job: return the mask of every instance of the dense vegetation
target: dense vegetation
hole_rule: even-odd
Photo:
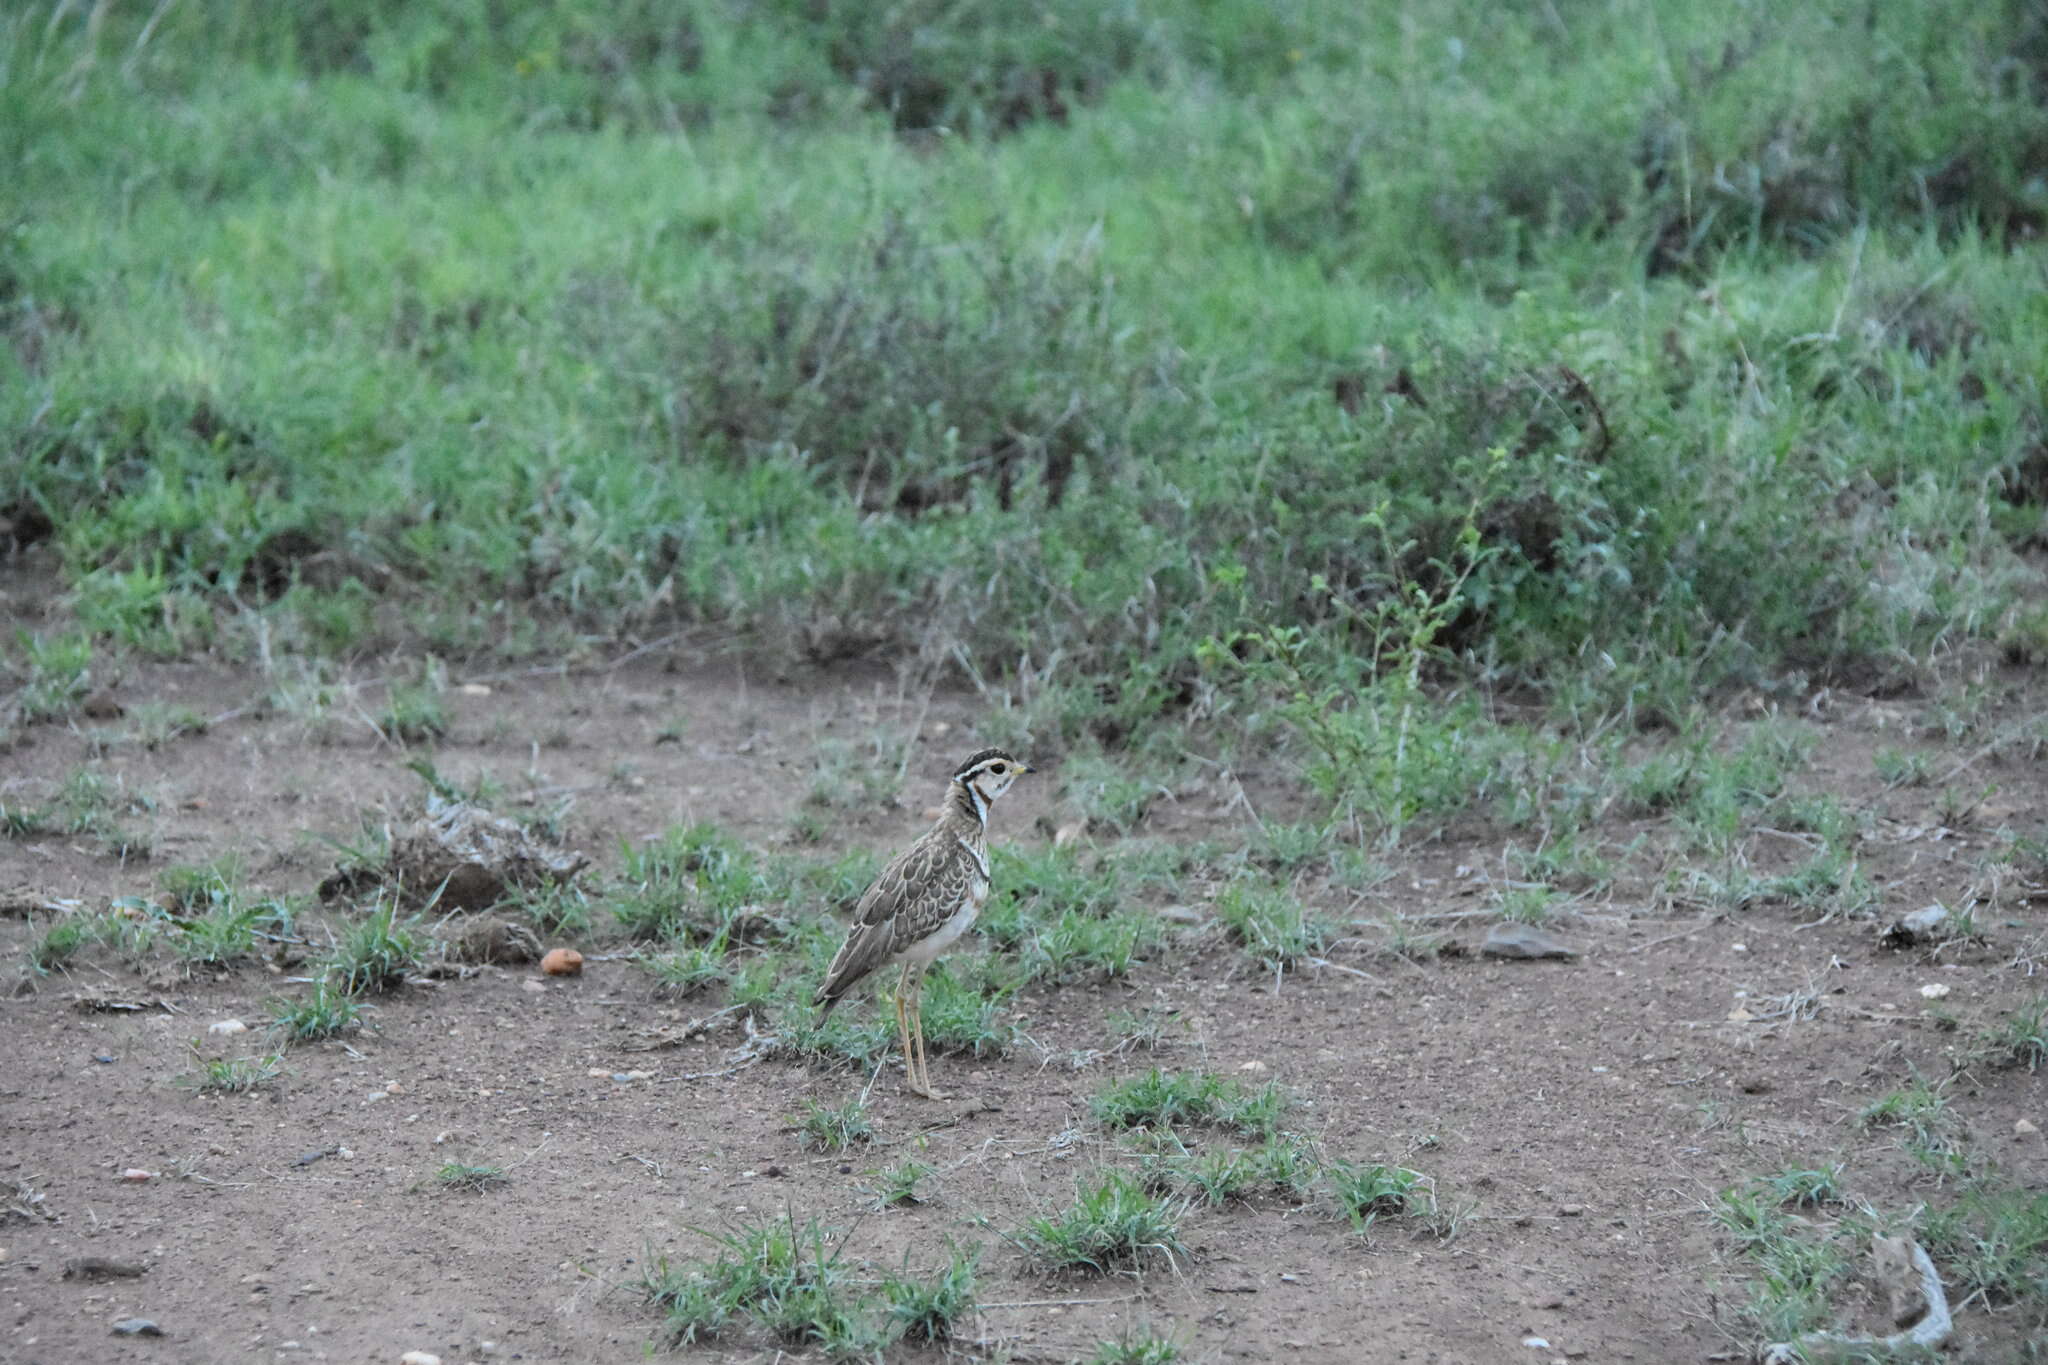
[[[1571,714],[1680,707],[1702,687],[1912,676],[1971,638],[2035,647],[2048,465],[2042,430],[2048,320],[2038,237],[2048,220],[2048,23],[2033,3],[1565,3],[904,3],[881,9],[820,0],[216,3],[171,6],[27,4],[0,20],[0,157],[9,191],[0,245],[0,517],[13,544],[55,541],[79,621],[97,640],[150,651],[526,650],[694,627],[772,654],[829,660],[866,650],[1007,688],[1032,739],[1124,741],[1193,706],[1206,716],[1420,678],[1522,688]]]

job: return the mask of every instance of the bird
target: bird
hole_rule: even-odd
[[[933,827],[889,863],[859,899],[848,936],[835,955],[813,1000],[826,1014],[859,981],[889,964],[899,967],[895,1009],[908,1089],[925,1099],[944,1100],[931,1086],[923,1039],[919,995],[923,975],[932,962],[972,926],[992,887],[986,828],[991,807],[1019,777],[1037,770],[1001,748],[985,748],[971,755],[954,771],[939,817]]]

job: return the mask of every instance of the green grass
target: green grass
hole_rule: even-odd
[[[363,1014],[374,1007],[363,1002],[332,977],[322,977],[305,997],[295,1002],[276,1002],[272,1024],[288,1042],[316,1042],[355,1031],[363,1026]]]
[[[682,999],[696,994],[726,980],[729,974],[722,945],[715,942],[709,945],[637,958],[635,963],[653,979],[656,994],[665,999]]]
[[[574,883],[543,883],[517,888],[498,908],[525,914],[543,935],[554,938],[578,939],[589,935],[596,925],[588,894]]]
[[[929,1202],[930,1197],[924,1188],[924,1182],[935,1174],[934,1168],[912,1158],[892,1164],[879,1173],[879,1183],[872,1193],[879,1208],[900,1208],[917,1206]]]
[[[1184,1148],[1148,1157],[1143,1167],[1147,1183],[1153,1188],[1171,1191],[1212,1208],[1234,1202],[1248,1202],[1261,1195],[1303,1196],[1312,1188],[1325,1169],[1314,1151],[1297,1138],[1276,1136],[1249,1150],[1231,1146],[1195,1153]]]
[[[1083,1271],[1095,1274],[1134,1272],[1156,1262],[1174,1263],[1187,1252],[1178,1232],[1188,1210],[1185,1202],[1175,1197],[1153,1194],[1127,1172],[1109,1171],[1079,1182],[1074,1202],[1062,1211],[1025,1220],[1010,1236],[1036,1268],[1048,1271]]]
[[[192,1051],[196,1069],[179,1077],[178,1083],[200,1093],[232,1095],[247,1093],[268,1086],[283,1074],[282,1052],[258,1056],[204,1058],[195,1045]]]
[[[761,916],[760,906],[775,899],[775,888],[759,857],[710,823],[669,829],[658,841],[625,849],[623,882],[611,904],[616,922],[631,936],[650,941],[723,946],[780,936],[783,927]]]
[[[21,840],[56,835],[91,839],[101,853],[124,861],[148,859],[154,845],[148,833],[139,833],[121,823],[121,817],[151,814],[156,804],[150,795],[130,790],[121,778],[110,778],[95,767],[81,766],[69,772],[47,800],[0,802],[0,834]]]
[[[1149,1328],[1139,1328],[1128,1332],[1120,1338],[1101,1341],[1093,1355],[1088,1358],[1088,1365],[1172,1365],[1183,1358],[1182,1346],[1171,1337],[1159,1335]]]
[[[749,1326],[787,1349],[815,1349],[832,1359],[873,1359],[898,1341],[943,1342],[973,1308],[978,1250],[950,1248],[945,1263],[929,1275],[917,1275],[906,1261],[899,1271],[875,1273],[875,1268],[845,1257],[843,1236],[811,1220],[799,1226],[793,1215],[780,1222],[749,1224],[721,1234],[705,1234],[717,1250],[709,1260],[677,1263],[664,1255],[651,1258],[640,1285],[649,1302],[664,1313],[669,1342],[678,1347],[721,1340]]]
[[[1498,798],[1505,730],[1476,692],[1517,688],[1571,720],[1679,724],[1722,684],[1777,699],[1859,670],[1912,670],[1972,640],[2033,657],[2044,497],[2026,472],[2042,336],[2026,239],[2044,215],[2029,19],[2015,0],[1970,10],[1904,0],[1876,15],[1626,0],[1565,18],[1459,0],[1418,13],[1382,5],[912,7],[870,22],[828,7],[713,1],[680,22],[555,0],[504,17],[467,0],[422,11],[372,0],[101,9],[34,0],[0,23],[0,123],[25,215],[7,238],[0,415],[21,439],[0,477],[0,522],[51,549],[76,625],[14,640],[1,658],[9,725],[67,718],[122,651],[300,661],[396,647],[420,661],[703,627],[776,664],[881,650],[989,687],[992,723],[1074,753],[1065,806],[1109,834],[1154,821],[1184,721],[1228,742],[1274,742],[1326,809],[1259,855],[1276,867],[1313,865],[1325,813],[1382,842]],[[448,734],[439,668],[422,662],[352,716],[411,746]],[[811,785],[829,812],[889,799],[899,774],[871,742],[845,743]],[[1742,798],[1695,773],[1694,837],[1715,842]]]
[[[1322,956],[1335,934],[1328,924],[1310,910],[1287,888],[1241,879],[1226,886],[1215,901],[1215,913],[1237,943],[1264,968],[1277,974],[1297,967],[1308,959]]]
[[[76,633],[47,638],[19,629],[13,635],[18,654],[6,657],[7,672],[19,687],[8,700],[11,719],[27,724],[67,717],[83,702],[91,687],[95,651],[91,637]]]
[[[887,1334],[891,1339],[934,1344],[951,1338],[955,1325],[974,1311],[978,1254],[978,1249],[962,1253],[955,1250],[944,1267],[929,1278],[919,1278],[910,1272],[907,1252],[903,1271],[885,1278],[881,1289],[889,1304]]]
[[[1235,1081],[1209,1072],[1170,1072],[1156,1069],[1104,1085],[1090,1099],[1090,1113],[1096,1122],[1113,1131],[1144,1127],[1164,1129],[1179,1125],[1204,1126],[1261,1138],[1273,1138],[1289,1101],[1276,1082],[1251,1091]]]
[[[383,992],[397,988],[407,974],[419,968],[425,937],[415,922],[399,920],[397,900],[386,900],[361,919],[346,927],[325,966],[340,992],[346,995]]]
[[[803,1144],[814,1150],[833,1153],[843,1152],[854,1146],[870,1143],[875,1135],[866,1104],[856,1099],[839,1106],[822,1105],[815,1101],[807,1101],[804,1112],[793,1120]]]
[[[462,1193],[481,1193],[497,1189],[509,1183],[509,1177],[505,1169],[501,1166],[450,1159],[437,1168],[434,1177],[435,1183],[444,1190]]]
[[[1754,1272],[1749,1298],[1737,1311],[1758,1342],[1793,1341],[1805,1332],[1832,1326],[1839,1296],[1853,1271],[1859,1242],[1869,1233],[1867,1222],[1848,1218],[1826,1226],[1785,1210],[1771,1192],[1754,1188],[1722,1190],[1712,1214]]]
[[[1328,1187],[1338,1211],[1361,1236],[1367,1235],[1377,1222],[1391,1218],[1427,1218],[1439,1211],[1434,1180],[1416,1170],[1384,1163],[1363,1163],[1340,1160],[1330,1163],[1325,1174]]]
[[[2040,999],[2030,1006],[2018,1010],[1999,1024],[1983,1031],[1980,1036],[1981,1045],[1988,1056],[2000,1064],[2025,1067],[2031,1074],[2048,1061],[2048,999]]]
[[[1840,1162],[1829,1166],[1805,1168],[1789,1167],[1774,1175],[1756,1178],[1752,1183],[1759,1191],[1768,1195],[1780,1206],[1798,1209],[1816,1209],[1843,1204],[1844,1200],[1841,1184],[1843,1168]]]

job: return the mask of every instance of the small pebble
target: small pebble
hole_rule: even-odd
[[[2024,1117],[2014,1122],[2013,1129],[2014,1133],[2019,1136],[2028,1136],[2036,1134],[2040,1131],[2037,1125]]]
[[[1244,1072],[1257,1073],[1263,1073],[1269,1070],[1268,1066],[1263,1060],[1254,1059],[1241,1064],[1239,1069]]]
[[[208,1027],[209,1034],[227,1036],[239,1035],[248,1031],[248,1025],[239,1019],[230,1018],[213,1022]]]
[[[122,1181],[138,1183],[155,1179],[158,1173],[139,1168],[127,1168],[122,1171],[119,1177]]]
[[[579,951],[569,948],[557,948],[549,951],[542,959],[541,967],[545,974],[557,976],[577,975],[582,971],[584,958]]]
[[[1930,983],[1920,987],[1920,994],[1926,999],[1941,999],[1952,993],[1952,987],[1944,983]]]
[[[1558,1209],[1560,1215],[1566,1217],[1577,1217],[1583,1215],[1586,1211],[1586,1206],[1582,1204],[1571,1203],[1562,1205]]]
[[[400,1357],[400,1365],[442,1365],[441,1358],[437,1355],[423,1351],[415,1350],[407,1352]]]
[[[143,1318],[126,1318],[113,1323],[112,1335],[161,1337],[165,1334],[156,1322]]]

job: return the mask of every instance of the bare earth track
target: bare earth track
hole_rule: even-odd
[[[636,1050],[721,1002],[658,1003],[615,941],[576,944],[595,958],[578,979],[512,966],[389,995],[360,1036],[291,1049],[283,1082],[245,1097],[199,1096],[173,1085],[210,1020],[261,1020],[292,987],[257,965],[214,978],[92,950],[37,978],[23,959],[45,916],[0,918],[6,985],[0,1191],[25,1181],[44,1196],[38,1215],[0,1220],[0,1356],[19,1361],[385,1360],[422,1349],[448,1360],[621,1360],[664,1349],[660,1320],[634,1286],[647,1254],[705,1255],[700,1234],[785,1212],[849,1230],[848,1253],[881,1266],[930,1265],[949,1239],[985,1244],[976,1312],[950,1349],[964,1358],[1067,1361],[1144,1324],[1172,1333],[1196,1360],[1667,1361],[1740,1358],[1728,1306],[1746,1297],[1741,1265],[1707,1210],[1716,1192],[1759,1172],[1850,1155],[1854,1194],[1904,1215],[1940,1185],[1855,1115],[1915,1073],[1938,1082],[1977,1154],[2040,1189],[2048,1118],[2048,1076],[1963,1059],[1979,1029],[2041,999],[2042,891],[2010,880],[1977,910],[1985,941],[1941,952],[1884,948],[1872,919],[1826,921],[1790,905],[1715,914],[1628,874],[1551,925],[1582,951],[1577,961],[1497,962],[1471,953],[1401,958],[1355,942],[1333,969],[1264,975],[1211,925],[1190,925],[1126,981],[1028,991],[1018,1010],[1026,1043],[1001,1060],[935,1059],[944,1106],[907,1097],[892,1066],[872,1086],[877,1145],[839,1157],[804,1150],[789,1120],[807,1098],[840,1103],[869,1079],[773,1060],[710,1080],[743,1036],[736,1015],[674,1049]],[[448,689],[453,728],[433,757],[448,778],[573,795],[568,841],[594,855],[600,887],[626,845],[697,820],[784,852],[820,741],[883,734],[913,745],[902,807],[833,828],[804,857],[901,846],[976,733],[972,697],[904,698],[885,675],[833,673],[784,682],[649,657],[610,671],[495,675],[485,696]],[[127,863],[62,835],[0,842],[0,885],[97,906],[152,888],[160,867],[237,851],[253,886],[306,897],[366,809],[418,793],[401,752],[339,705],[319,725],[256,704],[270,685],[256,673],[171,664],[130,666],[117,698],[185,705],[218,724],[155,749],[99,743],[119,722],[36,726],[0,768],[0,802],[43,798],[83,766],[150,797],[151,860]],[[1196,1214],[1184,1230],[1191,1255],[1134,1279],[1038,1275],[999,1234],[1070,1199],[1077,1173],[1127,1158],[1088,1118],[1087,1097],[1108,1078],[1157,1065],[1281,1081],[1327,1152],[1425,1169],[1464,1218],[1450,1238],[1389,1221],[1366,1243],[1318,1207],[1278,1198]],[[2037,831],[2048,784],[2038,762],[1978,764],[1965,784],[1997,789],[1969,823],[1943,827],[1932,787],[1886,788],[1872,769],[1911,705],[1838,698],[1803,723],[1825,739],[1794,785],[1833,794],[1865,820],[1858,858],[1881,892],[1882,916],[1981,894],[1998,826]],[[1505,874],[1502,831],[1461,827],[1392,856],[1393,876],[1334,912],[1365,922],[1432,916],[1469,950],[1485,928],[1485,891]],[[1154,807],[1147,838],[1242,838],[1238,789],[1217,782]],[[1057,765],[997,811],[994,843],[1043,844],[1062,815]],[[2018,1360],[2026,1326],[1981,1302],[1959,1306],[1956,1359]],[[874,1170],[911,1154],[937,1171],[930,1204],[874,1212]],[[1111,1055],[1107,1011],[1158,1005],[1177,1018],[1160,1052]],[[437,1189],[430,1176],[452,1154],[508,1166],[504,1187],[469,1195]],[[775,1347],[743,1333],[683,1356],[766,1361]],[[91,1255],[146,1266],[138,1278],[65,1277],[66,1261]],[[110,1338],[110,1324],[134,1315],[160,1323],[163,1338]],[[1259,805],[1285,802],[1279,775],[1242,774]],[[1927,750],[1938,774],[1970,759],[1968,743]],[[1938,1028],[1920,988],[1933,983],[1958,1027]],[[120,1014],[81,1010],[83,994],[143,1004]],[[2014,708],[2048,700],[2017,681]]]

